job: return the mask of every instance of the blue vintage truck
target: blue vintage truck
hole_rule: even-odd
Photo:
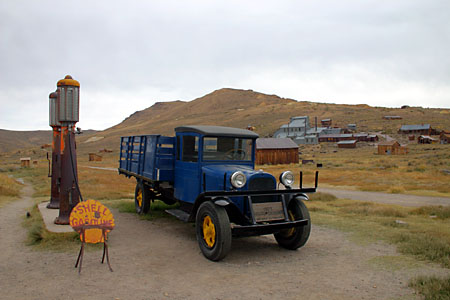
[[[213,261],[224,259],[231,247],[232,236],[245,236],[273,234],[279,245],[285,248],[294,250],[304,245],[309,238],[311,225],[309,213],[303,201],[308,199],[307,193],[316,192],[318,175],[316,171],[315,188],[302,188],[302,177],[300,173],[300,188],[293,189],[294,177],[292,172],[286,171],[281,174],[278,181],[273,175],[255,169],[255,151],[257,134],[248,130],[217,126],[182,126],[175,128],[175,137],[156,135],[146,135],[122,137],[121,142],[119,174],[136,178],[135,205],[137,213],[143,214],[149,212],[151,202],[158,199],[168,204],[180,203],[179,208],[166,211],[186,222],[195,222],[198,244],[204,256]],[[280,183],[283,188],[279,189]]]

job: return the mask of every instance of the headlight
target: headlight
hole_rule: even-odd
[[[246,183],[246,178],[245,174],[240,171],[239,171],[232,173],[230,180],[233,187],[238,188],[242,188]]]
[[[280,181],[283,185],[287,186],[291,186],[294,182],[294,176],[292,172],[290,171],[284,171],[280,176]]]

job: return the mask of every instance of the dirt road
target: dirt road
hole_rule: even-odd
[[[377,192],[372,192],[349,190],[319,186],[318,191],[332,194],[339,198],[345,198],[355,200],[367,201],[374,202],[412,207],[417,207],[429,205],[441,205],[446,206],[450,205],[450,198],[446,197],[431,197],[401,194],[397,194]],[[85,167],[87,168],[104,170],[117,172],[117,168],[88,166],[82,165],[79,167]]]
[[[347,190],[332,188],[319,187],[318,191],[332,194],[339,198],[345,198],[349,199],[366,201],[382,203],[389,204],[394,204],[404,206],[416,207],[430,205],[441,205],[446,206],[450,205],[450,198],[446,197],[431,197],[411,195],[374,192],[359,191],[351,190]]]
[[[0,211],[0,291],[2,299],[303,299],[411,299],[416,297],[407,286],[409,278],[421,274],[447,275],[448,270],[421,263],[403,263],[405,258],[397,255],[393,247],[383,244],[359,245],[350,241],[344,233],[313,225],[310,241],[300,251],[290,251],[279,248],[271,236],[240,239],[233,240],[232,252],[221,262],[213,263],[204,258],[198,248],[193,225],[170,218],[147,221],[141,220],[135,215],[114,211],[117,226],[110,236],[110,257],[114,272],[110,272],[106,265],[100,264],[102,250],[89,251],[85,253],[81,276],[74,267],[78,249],[70,253],[52,253],[35,251],[23,244],[27,232],[20,225],[26,211],[32,204],[32,188],[26,185],[22,199],[4,206]],[[401,263],[380,264],[384,257]]]

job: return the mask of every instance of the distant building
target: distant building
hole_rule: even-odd
[[[383,116],[383,119],[390,120],[395,120],[402,119],[402,117],[400,116]]]
[[[353,136],[353,138],[357,140],[359,142],[376,142],[378,141],[378,137],[377,135],[373,135],[366,133],[354,133]]]
[[[29,168],[30,166],[31,158],[29,157],[23,157],[25,158],[20,158],[21,166],[23,168]]]
[[[450,144],[450,132],[442,131],[440,135],[440,143],[443,144]]]
[[[102,161],[102,156],[99,155],[95,153],[89,153],[89,161]]]
[[[256,164],[270,164],[274,165],[279,164],[284,164],[299,163],[298,145],[293,141],[289,138],[258,138],[256,141]]]
[[[381,155],[398,155],[407,154],[408,150],[406,146],[402,146],[399,142],[395,141],[387,141],[383,142],[378,143],[378,154]]]
[[[338,142],[346,140],[352,140],[354,139],[352,134],[325,134],[319,136],[319,142]]]
[[[432,136],[422,135],[418,137],[418,144],[435,144],[439,142],[439,139],[431,137]]]
[[[420,125],[402,125],[399,131],[400,134],[408,134],[427,135],[431,135],[433,131],[433,130],[430,125],[431,124],[422,124]]]
[[[310,121],[308,116],[299,116],[297,117],[292,117],[289,123],[281,126],[274,134],[274,138],[289,138],[293,140],[296,144],[318,144],[319,140],[322,135],[336,134],[340,134],[342,130],[341,128],[321,127],[310,127]]]
[[[322,119],[321,122],[321,126],[325,127],[329,127],[332,126],[332,119],[328,118],[326,119]]]
[[[356,140],[343,140],[345,141],[341,141],[337,143],[338,148],[356,148],[356,145],[358,141]]]
[[[355,124],[348,124],[347,127],[350,131],[355,131],[353,132],[357,131],[357,125]]]

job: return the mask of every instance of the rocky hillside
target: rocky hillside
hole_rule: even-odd
[[[283,98],[273,95],[268,95],[248,90],[240,90],[224,88],[188,102],[179,101],[156,103],[152,106],[144,110],[136,112],[117,125],[89,137],[80,137],[80,147],[90,149],[103,148],[118,149],[120,136],[144,134],[156,134],[173,135],[173,128],[182,125],[215,125],[230,126],[242,128],[252,125],[261,136],[270,136],[283,124],[287,123],[291,116],[309,115],[313,127],[316,116],[320,125],[321,118],[332,118],[334,126],[346,127],[348,123],[356,123],[359,131],[382,131],[388,133],[395,133],[402,124],[411,124],[430,123],[433,128],[437,128],[450,130],[450,109],[430,109],[418,107],[396,108],[373,107],[366,105],[344,105],[309,102]],[[383,120],[385,115],[397,115],[402,116],[403,120]]]
[[[345,127],[350,123],[357,123],[358,131],[383,132],[390,134],[397,132],[402,124],[413,124],[430,123],[433,128],[450,130],[450,109],[432,109],[417,107],[395,108],[373,107],[366,105],[343,105],[298,101],[260,93],[250,90],[241,90],[224,88],[190,101],[159,102],[144,110],[136,112],[117,125],[102,131],[87,133],[77,137],[77,143],[80,151],[97,151],[105,148],[118,151],[121,136],[144,134],[156,134],[173,135],[173,128],[182,125],[218,125],[245,128],[249,125],[254,126],[256,131],[261,136],[270,136],[283,124],[288,123],[290,117],[308,115],[313,127],[316,116],[320,125],[320,119],[329,118],[333,119],[333,126]],[[4,151],[49,143],[51,139],[50,131],[19,132],[0,130],[0,151]],[[383,120],[386,115],[400,115],[403,120]]]

